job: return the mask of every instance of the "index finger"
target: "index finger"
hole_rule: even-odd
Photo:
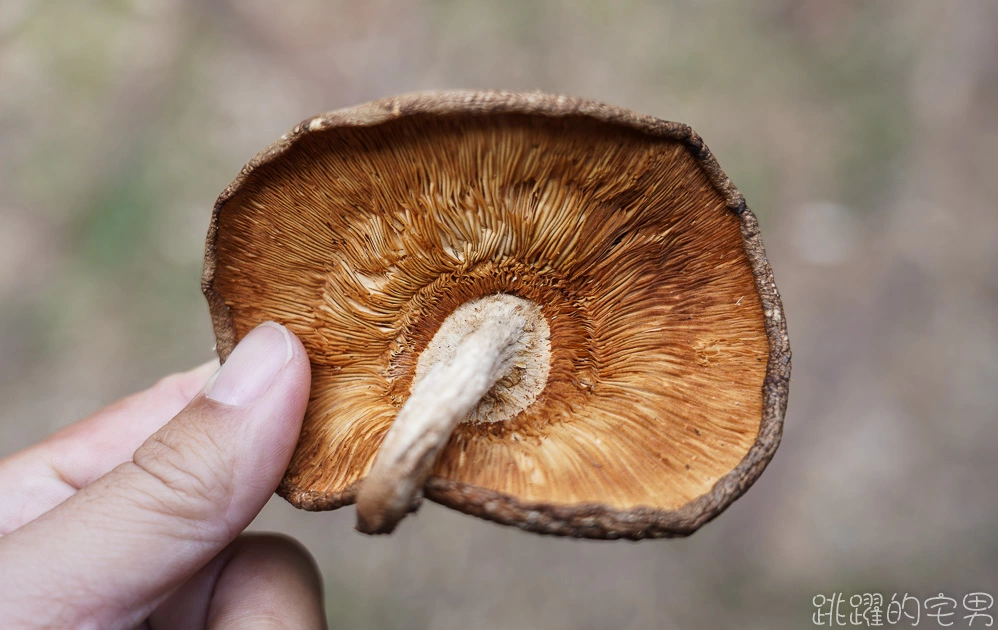
[[[218,366],[218,360],[211,360],[192,370],[165,377],[148,389],[125,398],[62,430],[39,443],[0,461],[0,536],[7,534],[51,509],[118,465],[131,459],[133,453],[148,437],[164,425],[191,401]]]

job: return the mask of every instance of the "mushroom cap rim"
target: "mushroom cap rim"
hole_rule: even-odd
[[[223,298],[214,288],[219,211],[238,192],[254,170],[280,157],[303,136],[338,127],[368,127],[415,115],[531,115],[541,117],[583,117],[638,132],[654,140],[669,140],[682,143],[706,174],[708,180],[725,201],[727,208],[739,218],[745,254],[749,260],[762,306],[770,352],[763,387],[762,416],[756,441],[736,467],[716,481],[712,489],[673,511],[644,506],[622,511],[595,503],[560,505],[520,502],[516,497],[469,484],[431,476],[424,490],[426,498],[465,513],[540,534],[597,539],[639,539],[687,536],[720,514],[759,478],[780,445],[789,389],[791,353],[781,298],[762,242],[758,222],[744,198],[724,172],[700,136],[687,124],[663,120],[588,99],[536,92],[515,92],[484,90],[417,91],[309,117],[256,155],[221,193],[214,206],[206,242],[201,288],[208,302],[220,359],[223,363],[235,345],[235,328]],[[363,477],[338,493],[307,492],[283,479],[276,493],[301,509],[316,511],[336,509],[353,503]]]

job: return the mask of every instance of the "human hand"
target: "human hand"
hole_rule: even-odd
[[[308,553],[295,541],[274,535],[240,535],[272,495],[291,459],[307,402],[310,379],[309,361],[300,342],[282,326],[267,323],[252,331],[235,349],[224,366],[209,378],[217,363],[164,379],[150,389],[125,399],[31,447],[0,462],[0,627],[147,628],[324,627],[321,579]]]

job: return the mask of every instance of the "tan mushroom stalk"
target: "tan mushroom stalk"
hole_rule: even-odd
[[[264,320],[280,321],[300,338],[312,363],[311,395],[296,451],[277,493],[299,508],[326,511],[357,502],[359,530],[386,533],[424,498],[466,513],[538,533],[593,538],[648,538],[687,535],[718,515],[759,477],[780,444],[790,373],[790,350],[783,310],[753,212],[691,128],[595,102],[534,93],[438,92],[390,98],[308,119],[254,158],[217,200],[209,229],[202,286],[209,303],[220,358],[224,361],[239,339]]]
[[[514,410],[518,412],[530,404],[545,384],[548,370],[548,330],[538,307],[524,299],[506,295],[496,295],[479,299],[461,306],[446,320],[420,360],[411,394],[392,425],[362,486],[357,501],[358,530],[367,533],[390,533],[413,505],[439,454],[459,422],[466,420],[494,387],[500,388],[495,395],[513,399]],[[479,421],[496,422],[512,415],[500,409],[489,409]]]

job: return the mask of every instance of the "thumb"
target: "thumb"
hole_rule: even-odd
[[[297,440],[308,397],[309,363],[302,344],[284,327],[268,322],[249,333],[202,391],[183,411],[145,442],[129,461],[113,470],[43,516],[0,540],[0,617],[25,620],[30,625],[114,627],[138,624],[168,595],[219,552],[247,526],[271,496],[288,465]]]

